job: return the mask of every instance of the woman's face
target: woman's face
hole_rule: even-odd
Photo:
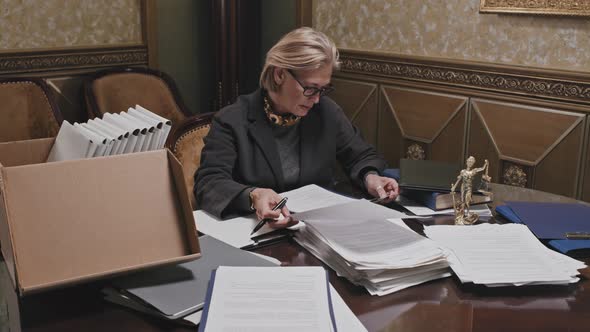
[[[275,103],[275,112],[280,113],[290,113],[301,117],[306,116],[313,105],[319,102],[320,97],[320,93],[310,96],[304,96],[304,87],[314,87],[320,89],[329,86],[331,80],[332,70],[332,65],[324,65],[318,69],[305,71],[301,70],[294,71],[289,71],[285,69],[277,69],[275,72],[275,78],[280,82],[280,86],[273,99]]]

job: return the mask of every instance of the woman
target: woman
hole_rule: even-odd
[[[281,213],[286,217],[269,225],[276,228],[286,227],[296,223],[289,216],[288,205],[276,211],[271,210],[282,198],[276,193],[311,184],[329,186],[332,180],[334,161],[338,160],[355,183],[365,188],[369,194],[389,202],[398,196],[398,186],[396,180],[378,175],[385,167],[385,161],[377,156],[375,149],[364,141],[357,130],[348,120],[339,106],[325,95],[333,89],[330,83],[333,70],[339,67],[338,53],[334,44],[325,35],[310,28],[300,28],[287,34],[268,52],[260,80],[261,89],[249,95],[240,96],[235,103],[224,108],[216,114],[202,151],[200,168],[196,171],[194,192],[201,208],[219,217],[255,211],[259,219],[268,218],[277,219]]]

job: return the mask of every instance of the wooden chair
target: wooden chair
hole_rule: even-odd
[[[181,163],[183,168],[185,179],[185,183],[191,199],[191,203],[193,210],[198,208],[196,200],[193,193],[194,181],[194,176],[196,171],[200,165],[201,155],[201,151],[204,146],[204,137],[208,134],[213,117],[215,113],[212,112],[199,115],[186,119],[178,125],[176,129],[169,135],[166,145]]]
[[[54,99],[53,93],[44,80],[36,78],[0,78],[0,142],[23,140],[51,137],[56,136],[63,119],[62,115]]]
[[[100,117],[105,113],[120,113],[137,104],[155,113],[172,121],[174,127],[186,118],[192,115],[184,103],[172,78],[163,72],[146,68],[131,67],[110,69],[98,72],[91,76],[84,84],[84,92],[89,118]]]

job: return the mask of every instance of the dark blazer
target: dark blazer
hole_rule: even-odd
[[[262,91],[258,90],[252,94],[240,96],[236,102],[220,110],[215,116],[208,134],[204,139],[205,145],[202,151],[200,168],[196,171],[194,192],[201,208],[216,216],[221,217],[236,211],[226,211],[232,200],[249,187],[270,188],[279,193],[292,188],[285,187],[278,148],[273,136],[271,125],[264,112]],[[298,187],[314,183],[327,188],[332,181],[336,159],[340,162],[351,179],[361,186],[360,172],[370,167],[382,172],[386,165],[384,160],[377,155],[375,149],[363,140],[357,128],[352,125],[338,105],[325,95],[300,122],[300,176]]]

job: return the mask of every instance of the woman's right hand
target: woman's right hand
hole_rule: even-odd
[[[282,207],[282,209],[274,211],[272,210],[279,202],[283,198],[271,189],[265,188],[256,188],[251,192],[252,204],[256,212],[258,220],[268,218],[276,221],[267,223],[272,228],[284,228],[289,227],[298,223],[298,221],[291,218],[290,213],[286,205]],[[277,221],[281,214],[285,217]]]

